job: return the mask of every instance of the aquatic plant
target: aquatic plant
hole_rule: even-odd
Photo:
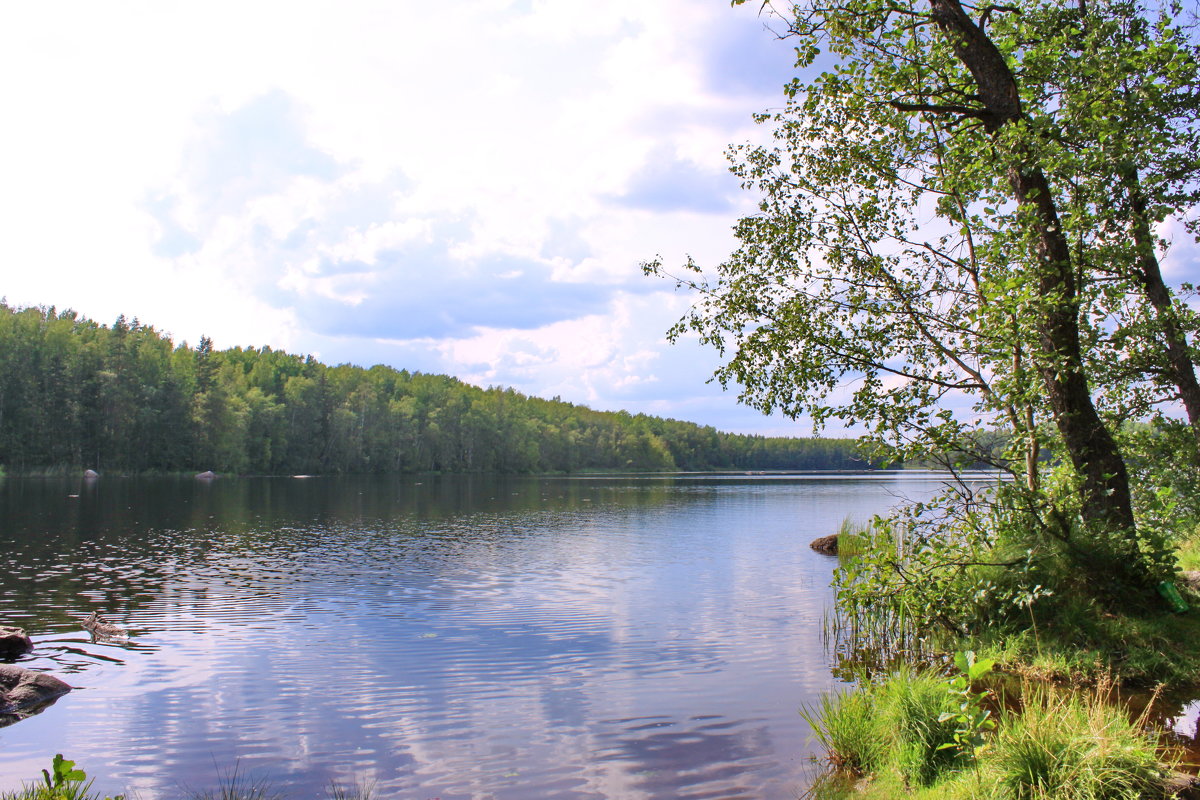
[[[284,795],[272,787],[269,781],[251,776],[242,770],[239,762],[235,762],[234,766],[227,771],[218,775],[218,785],[216,789],[189,792],[187,800],[283,800]]]
[[[869,549],[871,534],[871,523],[862,523],[847,515],[841,522],[836,532],[837,540],[837,556],[841,559],[853,558],[860,555]]]
[[[91,791],[92,781],[88,779],[84,770],[76,767],[74,761],[65,759],[61,753],[54,756],[50,769],[42,769],[42,780],[26,784],[22,790],[0,794],[0,800],[99,800],[99,796]],[[125,800],[121,794],[113,798],[105,798],[105,800]]]

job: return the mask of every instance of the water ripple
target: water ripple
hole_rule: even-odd
[[[784,798],[802,791],[809,731],[795,710],[832,683],[819,636],[831,564],[806,546],[850,514],[864,518],[896,502],[897,489],[933,492],[935,482],[911,476],[516,479],[480,478],[253,480],[215,482],[103,480],[64,507],[59,483],[0,482],[0,623],[21,624],[33,633],[38,649],[20,663],[62,674],[79,687],[48,711],[0,732],[0,790],[18,788],[31,766],[68,749],[105,792],[133,791],[144,800],[179,796],[181,787],[207,788],[235,765],[298,795],[313,793],[333,780],[374,781],[380,797],[501,798]],[[93,641],[78,624],[93,609],[130,632],[127,642]]]

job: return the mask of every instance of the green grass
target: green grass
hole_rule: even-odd
[[[232,769],[219,776],[217,788],[200,791],[188,791],[187,800],[284,800],[284,795],[274,789],[268,780],[255,778],[242,771],[239,763],[235,763]]]
[[[872,704],[872,693],[869,688],[864,691],[822,695],[815,706],[805,708],[800,712],[812,728],[817,739],[826,750],[830,763],[838,770],[856,775],[866,774],[881,768],[888,753],[888,738],[882,717],[876,714]]]
[[[869,550],[871,541],[870,526],[856,521],[852,517],[848,516],[843,519],[835,533],[838,537],[837,552],[838,559],[847,559],[860,555]]]
[[[1050,797],[1071,800],[1134,800],[1152,795],[1162,784],[1168,770],[1159,761],[1155,737],[1141,729],[1139,720],[1130,720],[1125,710],[1108,702],[1103,688],[1084,694],[1042,687],[1027,690],[1023,710],[1006,714],[990,753],[980,766],[1009,797],[1020,800]]]
[[[1065,597],[1022,624],[994,627],[983,632],[970,643],[959,643],[959,647],[971,646],[996,659],[1006,672],[1025,677],[1063,682],[1092,684],[1106,679],[1133,686],[1195,686],[1200,678],[1200,598],[1193,591],[1180,587],[1191,610],[1181,614],[1172,613],[1165,604],[1147,611],[1121,613],[1106,609],[1091,601]]]
[[[867,684],[861,691],[825,697],[815,706],[802,712],[818,740],[827,748],[830,763],[842,771],[859,775],[893,768],[911,784],[926,785],[940,773],[959,761],[961,755],[955,750],[941,747],[953,739],[954,723],[944,718],[954,708],[953,699],[947,691],[945,680],[931,673],[902,669],[882,680]]]
[[[1180,542],[1177,547],[1177,556],[1180,569],[1184,571],[1200,571],[1200,526],[1193,531],[1191,535]]]
[[[115,798],[106,798],[92,790],[92,782],[83,770],[75,768],[75,763],[57,755],[49,770],[43,770],[43,778],[28,782],[20,791],[0,793],[0,800],[126,800],[120,794]],[[249,776],[235,763],[232,769],[218,776],[218,788],[205,790],[184,790],[183,797],[187,800],[284,800],[285,795],[274,789],[269,781]],[[328,800],[371,800],[375,790],[374,783],[354,783],[346,785],[333,782],[327,787],[325,795]]]
[[[1155,735],[1142,729],[1142,720],[1131,720],[1123,709],[1109,702],[1110,694],[1105,686],[1084,692],[1026,685],[1021,708],[1000,711],[998,727],[975,759],[951,748],[938,748],[952,737],[952,723],[940,722],[942,710],[949,708],[945,679],[936,675],[902,670],[857,692],[827,698],[806,713],[819,739],[829,751],[830,770],[815,783],[810,795],[821,800],[881,800],[900,797],[936,800],[1134,800],[1158,796],[1173,764],[1162,762]]]

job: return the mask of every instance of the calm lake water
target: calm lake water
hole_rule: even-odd
[[[26,627],[37,647],[17,663],[55,674],[78,688],[42,713],[0,730],[0,790],[19,788],[60,752],[80,763],[103,792],[130,792],[146,800],[211,789],[234,768],[296,798],[319,797],[331,781],[374,783],[376,798],[723,798],[795,798],[810,783],[816,747],[797,709],[838,687],[821,637],[834,561],[807,547],[848,516],[862,520],[908,499],[926,499],[942,486],[937,474],[905,472],[852,475],[696,475],[541,478],[452,477],[73,481],[0,479],[0,623]],[[127,644],[94,643],[78,622],[94,609],[131,632]]]

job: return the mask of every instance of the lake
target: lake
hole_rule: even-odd
[[[375,785],[375,797],[453,800],[460,798],[796,798],[816,774],[817,747],[797,709],[844,686],[832,675],[822,633],[836,560],[810,551],[810,540],[834,531],[846,516],[862,521],[907,499],[926,499],[943,485],[936,472],[852,474],[322,478],[0,480],[0,623],[26,627],[37,647],[17,664],[51,672],[77,688],[40,714],[0,730],[0,790],[20,788],[61,752],[87,770],[99,790],[153,800],[213,789],[234,771],[297,798],[319,797],[331,781]],[[94,609],[130,632],[129,642],[95,643],[79,622]]]

